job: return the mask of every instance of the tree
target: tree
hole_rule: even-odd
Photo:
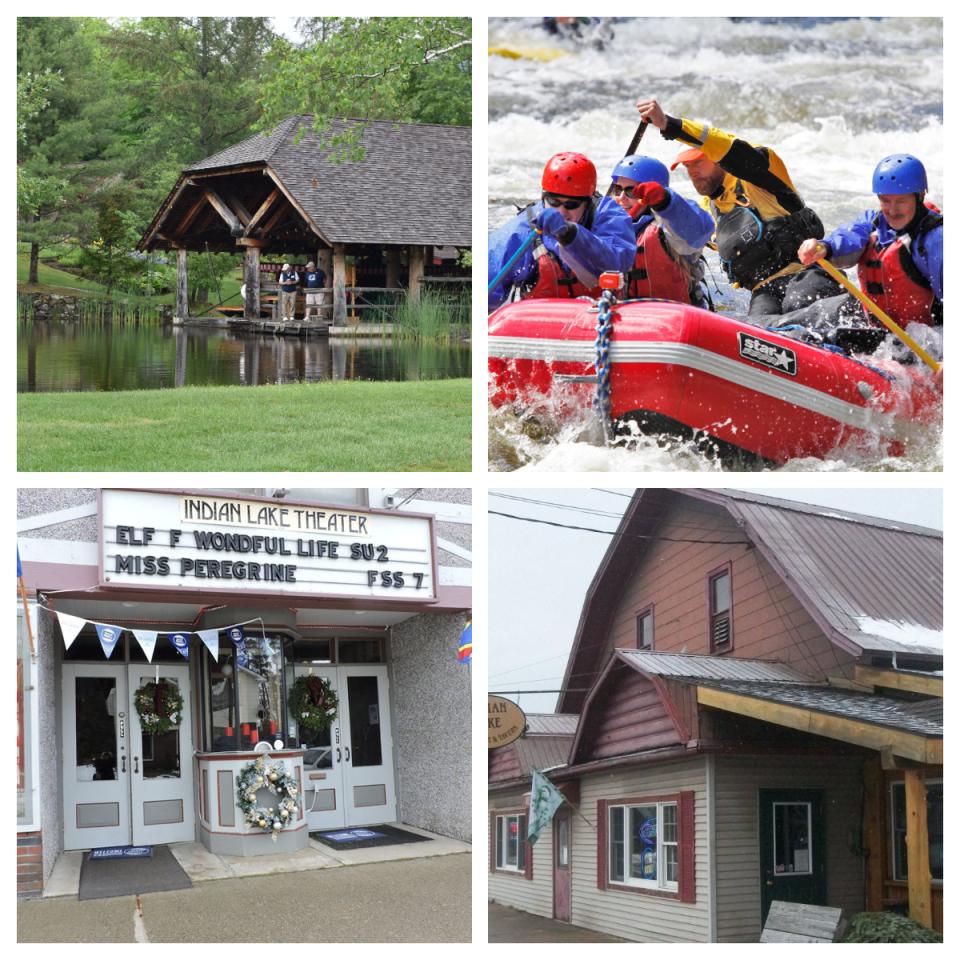
[[[313,114],[315,130],[322,135],[328,132],[331,118],[344,117],[394,120],[404,122],[470,123],[471,112],[471,24],[469,18],[405,17],[310,19],[299,22],[308,39],[303,46],[279,40],[269,58],[271,68],[264,83],[262,98],[266,121],[273,124],[294,113]],[[356,126],[328,139],[335,152],[344,158],[361,159],[362,128]]]

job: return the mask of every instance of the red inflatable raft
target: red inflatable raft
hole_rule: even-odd
[[[925,367],[871,359],[868,364],[838,352],[788,338],[739,319],[674,302],[642,300],[615,304],[610,349],[610,390],[612,421],[621,431],[630,419],[645,433],[675,433],[710,438],[723,450],[744,451],[778,464],[797,457],[824,457],[833,450],[859,440],[897,456],[919,422],[927,424],[940,416],[941,396]],[[549,399],[555,410],[589,409],[596,390],[595,378],[597,308],[588,300],[531,299],[503,306],[489,317],[490,397],[495,407],[510,403],[527,407]]]

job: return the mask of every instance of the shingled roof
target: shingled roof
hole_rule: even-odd
[[[286,189],[328,241],[347,244],[430,245],[471,246],[471,127],[400,123],[387,121],[333,120],[322,142],[312,128],[312,115],[294,115],[280,122],[273,130],[250,137],[191,166],[184,174],[261,164],[269,165]],[[361,125],[364,160],[336,162],[325,144],[327,137]],[[299,130],[304,134],[295,142]]]

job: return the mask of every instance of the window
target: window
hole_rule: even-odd
[[[679,879],[678,824],[678,806],[676,802],[653,802],[634,806],[612,806],[608,807],[609,865],[609,881],[613,883],[659,890],[677,891]]]
[[[654,626],[653,615],[653,607],[650,606],[637,615],[637,640],[636,645],[638,650],[653,650],[653,630]]]
[[[929,855],[931,878],[936,881],[943,881],[943,788],[942,781],[927,781],[927,819],[929,846]],[[891,814],[892,846],[891,871],[893,879],[905,881],[908,879],[906,842],[906,807],[905,786],[903,782],[891,783]]]
[[[721,652],[732,649],[731,586],[731,571],[729,566],[720,571],[710,574],[709,579],[710,648],[711,652]]]
[[[809,875],[813,873],[811,850],[812,822],[812,804],[805,802],[773,802],[774,835],[773,840],[775,874],[782,876]]]
[[[526,850],[527,816],[523,814],[496,816],[496,869],[501,870],[509,870],[524,873],[526,868]]]

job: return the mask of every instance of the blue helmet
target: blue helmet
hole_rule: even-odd
[[[876,194],[893,195],[918,194],[927,191],[927,180],[925,168],[919,159],[909,154],[895,154],[882,159],[875,169],[872,182],[872,192]]]
[[[666,166],[660,161],[652,157],[640,155],[631,155],[623,158],[610,175],[612,179],[622,177],[630,179],[638,183],[655,182],[665,188],[669,186],[669,172]]]

